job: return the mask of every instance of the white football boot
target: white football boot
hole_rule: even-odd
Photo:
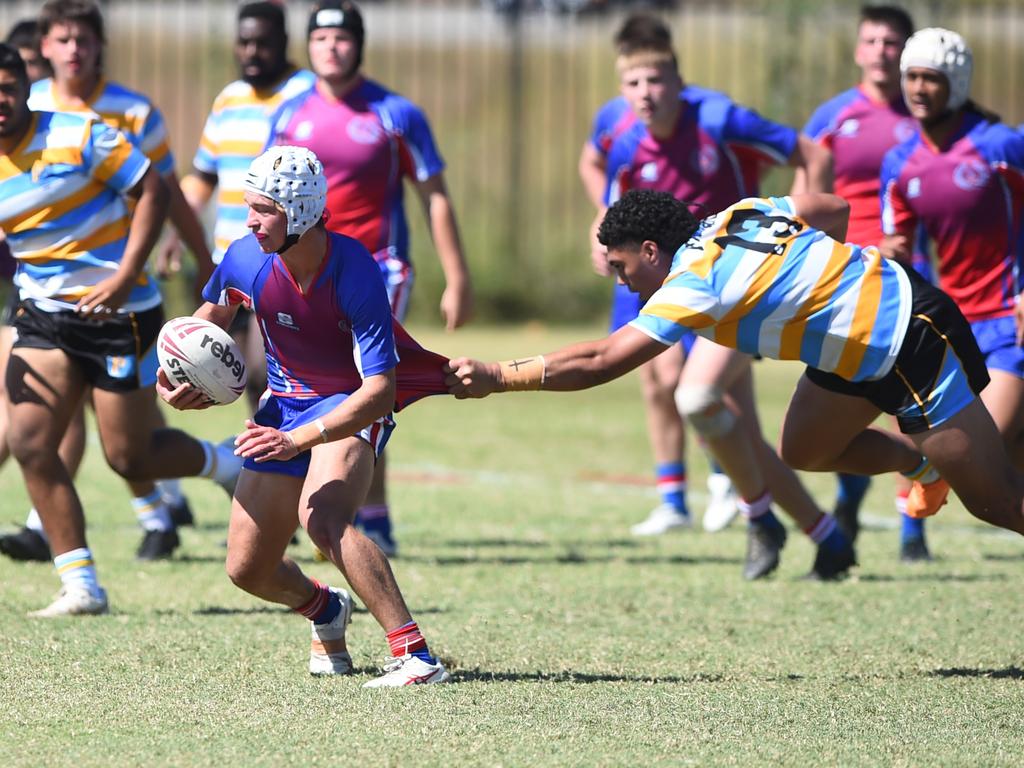
[[[339,597],[341,608],[334,620],[327,624],[318,624],[311,622],[311,643],[309,669],[311,675],[343,675],[352,673],[352,661],[345,642],[345,632],[351,618],[352,608],[352,600],[347,590],[329,587],[330,591]]]
[[[654,508],[645,520],[630,527],[631,533],[636,536],[655,536],[664,534],[675,529],[686,529],[692,527],[692,522],[689,515],[682,514],[670,504],[664,503]]]
[[[71,584],[62,587],[53,602],[45,608],[28,613],[29,617],[42,618],[52,618],[70,616],[107,614],[109,609],[107,595],[104,589],[97,587],[95,592],[80,584]]]
[[[711,473],[707,479],[709,498],[702,520],[702,527],[707,532],[719,532],[728,527],[739,514],[739,508],[737,502],[737,497],[729,477],[723,473]]]
[[[364,688],[394,687],[451,682],[451,677],[439,660],[434,664],[429,664],[414,655],[406,655],[401,657],[390,659],[383,667],[385,674],[364,684]]]

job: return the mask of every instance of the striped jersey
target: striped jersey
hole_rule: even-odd
[[[701,222],[693,237],[676,252],[669,276],[630,324],[663,344],[674,345],[690,329],[723,346],[774,359],[796,360],[851,381],[878,379],[890,371],[901,345],[910,319],[911,293],[909,278],[900,266],[881,257],[876,248],[839,243],[796,216],[790,198],[748,198]]]
[[[66,112],[98,116],[103,122],[124,134],[133,145],[146,155],[152,165],[164,178],[174,171],[174,160],[169,146],[167,129],[161,113],[146,96],[120,85],[101,78],[94,92],[85,102],[85,107],[61,102],[51,77],[32,84],[29,100],[29,108],[35,111]]]
[[[213,259],[218,264],[231,243],[249,233],[245,225],[247,208],[244,202],[243,182],[250,162],[264,151],[270,137],[271,116],[283,103],[313,86],[316,77],[309,70],[291,70],[275,85],[258,90],[243,80],[237,80],[227,85],[216,97],[206,121],[200,143],[192,164],[198,171],[217,177],[217,202]]]
[[[142,178],[150,166],[149,160],[118,131],[92,117],[67,113],[33,112],[25,137],[9,154],[0,156],[0,223],[19,266],[14,280],[24,299],[31,299],[47,310],[71,309],[93,286],[116,273],[124,252],[130,220],[126,195]],[[138,311],[160,305],[161,297],[155,282],[143,272],[121,311]]]

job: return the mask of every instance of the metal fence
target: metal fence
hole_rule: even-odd
[[[576,176],[576,162],[596,108],[617,92],[610,39],[626,12],[637,6],[608,4],[605,13],[553,13],[550,9],[595,8],[596,3],[533,3],[531,12],[501,13],[494,3],[405,1],[367,2],[363,7],[367,29],[366,73],[425,107],[448,165],[448,177],[479,295],[479,314],[494,319],[533,317],[579,319],[601,313],[611,286],[591,274],[585,235],[593,213]],[[819,103],[856,81],[852,58],[858,3],[834,0],[716,0],[712,2],[683,2],[659,11],[672,27],[684,79],[721,90],[775,120],[800,126]],[[231,0],[111,0],[103,4],[109,28],[108,72],[110,77],[147,93],[161,107],[169,124],[179,172],[187,172],[209,105],[221,87],[236,76],[231,50],[238,2]],[[1024,3],[995,0],[937,0],[905,3],[919,26],[944,25],[963,33],[975,52],[974,98],[1014,124],[1024,121],[1021,73],[1024,66]],[[419,286],[418,314],[431,313],[442,279],[420,214],[410,205]],[[306,64],[303,34],[309,2],[288,2],[292,59]],[[36,12],[39,2],[0,2],[0,26]],[[788,174],[776,170],[765,183],[769,192],[786,188]]]

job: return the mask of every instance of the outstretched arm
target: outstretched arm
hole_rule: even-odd
[[[484,397],[495,392],[526,390],[576,391],[600,385],[621,376],[664,351],[668,347],[627,324],[605,339],[571,345],[555,352],[541,356],[524,357],[509,361],[490,363],[460,357],[449,361],[447,383],[450,392],[460,399]]]

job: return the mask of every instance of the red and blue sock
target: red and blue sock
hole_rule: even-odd
[[[782,524],[773,513],[771,506],[773,499],[770,493],[767,489],[752,500],[741,498],[736,502],[741,513],[748,521],[748,525],[758,525],[767,528],[780,528]]]
[[[681,514],[689,515],[685,499],[687,481],[685,462],[667,462],[657,464],[655,469],[657,488],[663,503],[669,505]]]
[[[330,590],[328,586],[314,579],[312,580],[315,590],[313,597],[306,603],[294,610],[317,624],[328,624],[337,617],[341,609],[341,603],[338,595]]]
[[[804,531],[814,543],[818,544],[833,552],[849,548],[849,542],[838,526],[834,518],[826,513],[821,513],[814,523],[804,529]]]
[[[403,625],[386,633],[386,638],[389,644],[391,655],[396,658],[400,658],[406,655],[412,655],[417,657],[428,664],[436,664],[436,659],[431,655],[426,641],[414,620]]]

